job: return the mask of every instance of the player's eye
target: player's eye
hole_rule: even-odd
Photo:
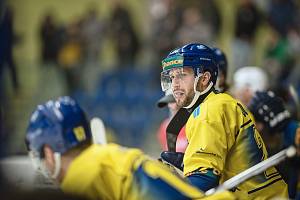
[[[187,76],[187,73],[180,73],[179,75],[179,79],[180,77],[181,79]]]

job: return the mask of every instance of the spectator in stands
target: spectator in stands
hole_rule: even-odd
[[[298,8],[296,2],[293,0],[271,0],[268,13],[268,19],[270,24],[282,37],[286,37],[286,34],[287,36],[289,30],[297,24],[296,18],[297,14],[297,10]]]
[[[13,88],[15,92],[17,92],[19,88],[18,74],[17,71],[13,55],[13,47],[16,41],[16,37],[13,26],[14,20],[14,15],[13,8],[8,6],[4,9],[4,13],[3,18],[0,19],[0,102],[4,95],[5,94],[2,94],[4,89],[3,82],[2,83],[4,77],[3,76],[4,71],[6,68],[9,70],[12,81]]]
[[[254,58],[253,49],[253,44],[255,37],[255,35],[262,18],[253,0],[241,0],[243,1],[238,1],[238,5],[235,22],[235,37],[233,41],[233,63],[234,71],[239,68],[246,65],[251,65]]]
[[[41,57],[43,64],[47,64],[56,63],[57,59],[58,47],[59,46],[58,41],[59,43],[57,36],[58,32],[58,28],[56,24],[52,13],[50,11],[44,18],[41,24],[40,30],[41,50]]]
[[[295,57],[292,53],[291,46],[291,44],[287,37],[282,37],[276,30],[272,29],[271,30],[268,39],[266,52],[265,59],[265,63],[266,69],[270,75],[271,79],[272,78],[271,82],[272,82],[274,87],[279,87],[287,82],[288,79],[295,66]]]
[[[129,67],[133,67],[135,63],[137,53],[140,49],[140,42],[137,34],[134,28],[132,20],[130,16],[129,12],[125,6],[121,2],[123,1],[115,1],[114,7],[112,11],[111,24],[111,36],[113,37],[113,41],[116,47],[116,51],[118,62],[118,67],[123,68]]]
[[[87,63],[97,64],[99,59],[100,53],[105,35],[104,36],[105,30],[105,25],[103,21],[99,20],[96,9],[94,7],[87,11],[86,16],[83,21],[82,26],[82,31],[81,29],[83,40],[83,47],[84,61]]]
[[[181,45],[195,41],[201,41],[205,43],[210,43],[212,40],[212,36],[213,36],[212,32],[212,28],[210,24],[205,21],[204,20],[202,15],[197,8],[193,7],[189,7],[191,8],[187,8],[183,11],[182,22],[177,32],[177,36],[178,44]]]
[[[82,49],[81,26],[80,21],[75,21],[73,22],[67,26],[66,31],[66,37],[63,43],[58,55],[58,62],[64,74],[66,82],[67,90],[68,94],[72,94],[73,92],[81,87],[81,73],[82,67],[81,63],[82,59]]]

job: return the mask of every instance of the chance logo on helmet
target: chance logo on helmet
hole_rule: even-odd
[[[172,68],[179,67],[183,67],[183,62],[184,60],[183,56],[179,55],[177,56],[176,56],[164,59],[162,62],[163,71],[164,70],[168,70]]]

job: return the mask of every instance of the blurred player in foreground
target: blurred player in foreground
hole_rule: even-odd
[[[199,190],[189,184],[181,178],[173,173],[170,169],[157,161],[151,159],[139,150],[125,148],[116,144],[98,145],[100,144],[91,144],[92,137],[89,125],[84,113],[77,103],[72,99],[68,97],[62,97],[55,101],[49,101],[42,105],[39,105],[33,113],[30,120],[26,135],[26,142],[30,155],[36,166],[45,176],[51,178],[54,182],[59,183],[63,191],[67,194],[75,195],[89,199],[127,199],[134,200],[140,199],[147,200],[161,199],[165,200],[188,199],[221,199],[234,199],[233,195],[229,192],[225,192],[207,197]]]
[[[259,131],[263,133],[263,136],[267,145],[273,154],[277,153],[278,151],[291,145],[295,145],[299,147],[300,143],[300,122],[292,119],[291,114],[285,106],[283,102],[279,97],[275,96],[274,92],[270,91],[259,91],[254,94],[254,96],[250,102],[249,107],[255,118],[256,126]],[[293,199],[298,195],[298,199],[300,199],[300,183],[298,179],[299,173],[299,158],[289,163],[284,163],[284,166],[280,166],[284,175],[287,180],[289,189],[289,197]],[[297,184],[298,185],[298,192],[297,189]]]
[[[175,132],[179,123],[186,126],[186,134],[188,141],[188,145],[183,158],[183,163],[179,164],[176,152],[163,152],[161,156],[163,160],[183,169],[184,175],[190,180],[192,184],[204,191],[217,186],[232,177],[267,158],[267,152],[263,141],[258,132],[255,128],[253,119],[244,106],[227,94],[219,92],[215,90],[216,81],[218,76],[218,66],[216,62],[213,50],[205,44],[193,43],[185,45],[170,52],[168,56],[162,61],[163,70],[161,74],[162,90],[165,91],[171,88],[177,104],[181,107],[170,123],[167,129],[169,135],[176,135]],[[273,166],[263,173],[246,181],[234,189],[235,194],[240,195],[244,199],[282,197],[287,197],[287,186],[278,172]],[[171,139],[167,142],[173,141],[173,137],[168,137]]]

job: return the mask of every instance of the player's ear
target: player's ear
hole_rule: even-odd
[[[54,153],[50,146],[46,145],[45,145],[43,149],[44,153],[45,163],[46,166],[51,172],[54,168],[55,164]]]
[[[210,72],[206,71],[205,73],[204,71],[202,78],[201,79],[202,85],[207,86],[208,86],[211,76]]]

